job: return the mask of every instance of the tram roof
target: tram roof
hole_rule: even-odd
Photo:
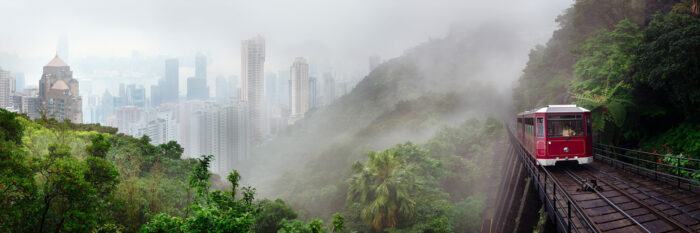
[[[523,115],[535,113],[577,113],[590,112],[589,110],[575,105],[548,105],[548,106],[519,113],[518,115]]]

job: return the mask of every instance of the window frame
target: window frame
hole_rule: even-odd
[[[555,114],[548,114],[546,121],[546,128],[545,126],[546,133],[545,133],[547,138],[564,138],[585,137],[586,135],[585,131],[586,126],[586,122],[585,122],[583,113],[559,113]],[[575,121],[579,119],[581,127],[580,130],[581,133],[574,136],[552,135],[549,134],[550,129],[549,127],[554,125],[553,122],[550,125],[550,121]],[[557,118],[564,115],[575,116],[572,118]]]

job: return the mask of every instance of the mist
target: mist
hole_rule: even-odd
[[[468,0],[408,1],[372,0],[348,1],[169,1],[165,0],[143,1],[132,0],[107,2],[83,0],[60,2],[43,0],[2,2],[0,22],[6,22],[0,31],[0,67],[13,73],[24,73],[25,88],[38,87],[43,67],[60,52],[80,84],[83,112],[90,111],[90,119],[83,118],[83,123],[102,123],[148,143],[142,136],[151,136],[159,147],[171,140],[183,145],[183,158],[197,158],[202,154],[214,154],[212,188],[223,190],[229,189],[225,177],[234,168],[242,175],[241,185],[255,187],[257,198],[282,198],[306,219],[316,216],[327,217],[342,210],[351,166],[364,163],[367,151],[380,151],[409,141],[422,146],[443,129],[504,118],[510,114],[513,85],[520,76],[533,47],[546,43],[558,26],[555,20],[573,1],[542,0],[509,2]],[[219,100],[219,91],[241,93],[241,73],[250,55],[245,40],[264,38],[263,95],[277,98],[266,103],[264,114],[258,114],[253,101],[234,93]],[[314,98],[329,94],[323,89],[333,79],[331,100],[313,104],[300,115],[293,114],[291,101],[281,101],[293,96],[282,88],[292,86],[290,66],[299,57],[308,62],[308,77],[314,80]],[[105,101],[113,96],[122,102],[133,97],[124,91],[121,84],[143,86],[142,106]],[[208,93],[206,98],[191,98],[189,82],[204,77]],[[168,59],[178,59],[177,88],[163,84],[171,70],[165,70]],[[246,147],[230,157],[219,156],[228,142],[219,138],[222,134]],[[248,135],[258,118],[264,118],[267,133],[258,138]],[[171,100],[156,102],[171,87],[177,93]],[[201,65],[195,56],[205,57],[204,76],[196,73]],[[217,149],[198,149],[212,140],[216,140]],[[370,56],[380,57],[378,66],[370,68]],[[126,124],[128,115],[138,111],[140,115]],[[219,125],[207,121],[215,117],[222,119]],[[228,163],[229,167],[215,164]]]

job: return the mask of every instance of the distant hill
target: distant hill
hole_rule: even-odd
[[[518,46],[522,43],[504,27],[484,27],[473,31],[453,31],[445,38],[431,40],[406,51],[404,55],[383,63],[362,80],[351,92],[325,108],[310,111],[305,119],[299,121],[272,140],[254,149],[250,161],[236,167],[248,178],[246,182],[255,184],[262,196],[281,197],[298,209],[305,210],[312,216],[326,216],[342,208],[345,199],[344,182],[353,161],[365,161],[365,151],[382,149],[409,140],[421,143],[430,137],[437,128],[444,125],[454,125],[469,116],[483,117],[501,115],[502,110],[507,109],[503,91],[509,89],[511,80],[515,80],[526,58],[527,49]]]

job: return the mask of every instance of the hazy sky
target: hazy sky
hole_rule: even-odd
[[[161,56],[187,58],[191,61],[197,51],[201,51],[210,57],[209,76],[238,74],[240,67],[240,41],[262,34],[267,40],[266,70],[275,72],[289,67],[294,57],[305,56],[312,62],[332,68],[337,73],[355,74],[367,71],[367,57],[375,53],[386,59],[401,55],[404,50],[432,38],[444,37],[453,25],[472,27],[496,21],[518,29],[517,35],[521,35],[528,44],[545,43],[556,26],[555,17],[571,4],[573,0],[531,0],[509,1],[477,0],[343,0],[274,0],[224,1],[202,0],[193,1],[167,0],[128,0],[110,1],[88,0],[24,0],[20,1],[4,0],[0,2],[0,53],[16,54],[22,62],[21,70],[12,70],[26,73],[28,84],[39,79],[41,68],[54,56],[58,39],[62,36],[68,37],[71,60],[89,56],[108,57],[129,57],[134,50],[146,56]],[[77,74],[80,67],[72,67]]]

